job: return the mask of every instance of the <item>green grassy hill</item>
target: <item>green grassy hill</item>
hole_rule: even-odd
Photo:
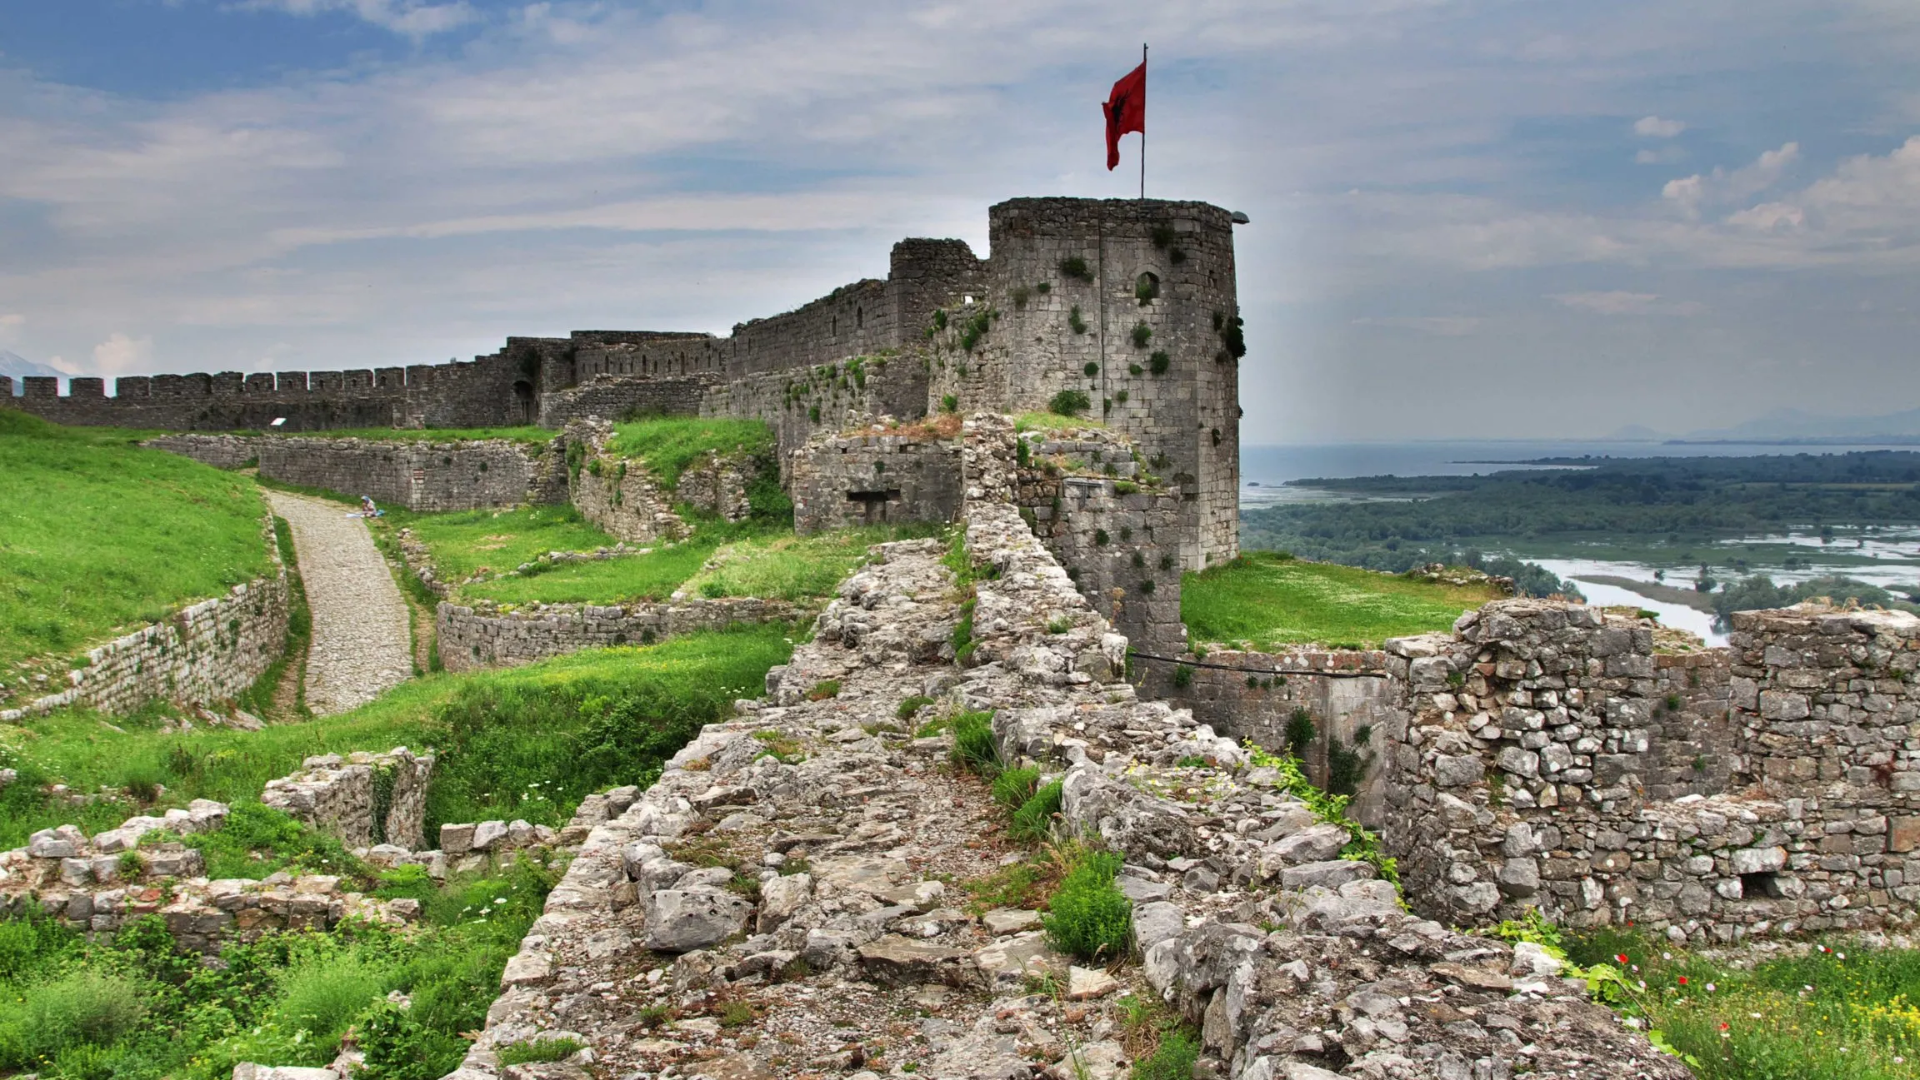
[[[1449,629],[1462,612],[1501,597],[1491,586],[1449,586],[1335,564],[1306,562],[1275,552],[1249,552],[1232,561],[1183,577],[1182,616],[1193,642],[1234,645],[1245,641],[1258,651],[1305,643],[1372,648],[1387,638]]]
[[[11,409],[0,408],[0,681],[14,689],[24,660],[48,658],[44,671],[56,678],[66,662],[88,647],[269,572],[271,562],[263,529],[266,507],[252,481],[164,452],[134,446],[134,433],[104,429],[64,429]]]

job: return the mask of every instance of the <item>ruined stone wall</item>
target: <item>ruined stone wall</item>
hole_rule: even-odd
[[[612,424],[590,419],[571,423],[564,438],[569,472],[569,500],[583,517],[601,530],[627,543],[649,543],[682,539],[692,531],[672,508],[672,499],[639,461],[631,462],[606,448],[614,435]]]
[[[656,415],[669,416],[699,416],[707,396],[726,383],[723,377],[709,374],[639,378],[599,374],[578,386],[547,394],[541,400],[539,421],[542,426],[558,429],[573,421],[589,418],[620,420],[630,416]]]
[[[0,710],[0,722],[13,723],[28,715],[41,715],[60,708],[83,705],[107,713],[126,714],[155,699],[200,706],[237,697],[279,659],[284,649],[289,615],[289,588],[284,571],[233,588],[228,595],[192,604],[166,619],[88,650],[88,666],[69,671],[64,689],[36,699],[19,708]]]
[[[529,445],[505,440],[455,441],[330,439],[269,436],[251,440],[261,476],[280,482],[329,490],[352,496],[363,495],[418,511],[446,511],[564,501],[563,457],[558,443]]]
[[[1184,501],[1141,469],[1130,441],[1113,432],[1090,426],[1084,429],[1026,432],[1016,442],[1016,504],[1042,542],[1058,558],[1087,601],[1144,652],[1171,656],[1185,649],[1185,630],[1180,615],[1180,554],[1186,517]]]
[[[416,755],[403,746],[384,753],[356,752],[344,758],[334,753],[306,758],[298,772],[267,782],[260,801],[342,841],[350,850],[386,843],[413,850],[425,848],[426,793],[435,759],[432,755]]]
[[[1731,653],[1711,650],[1675,661],[1655,656],[1653,624],[1578,606],[1513,599],[1464,616],[1457,634],[1391,642],[1392,667],[1410,687],[1412,719],[1403,741],[1388,746],[1385,834],[1416,902],[1463,923],[1510,917],[1536,905],[1564,925],[1589,926],[1628,921],[1684,941],[1731,941],[1748,935],[1871,928],[1910,921],[1920,897],[1919,765],[1910,746],[1920,726],[1920,620],[1905,614],[1803,608],[1736,615]]]
[[[849,526],[909,522],[952,522],[961,504],[961,457],[958,442],[917,435],[866,433],[820,436],[792,452],[787,470],[797,532],[808,533]]]
[[[1170,677],[1180,665],[1146,664],[1149,685],[1162,689],[1166,698],[1192,710],[1196,718],[1238,742],[1250,741],[1277,752],[1291,747],[1289,725],[1300,710],[1312,721],[1312,735],[1299,753],[1310,779],[1325,788],[1331,780],[1331,757],[1343,752],[1357,756],[1358,775],[1351,812],[1360,823],[1378,828],[1386,801],[1379,748],[1403,740],[1408,701],[1405,685],[1389,676],[1386,652],[1375,650],[1342,650],[1306,646],[1278,653],[1213,649],[1187,668],[1184,687]]]
[[[820,433],[834,433],[869,424],[881,415],[910,420],[927,414],[927,366],[921,351],[917,349],[894,355],[864,357],[853,366],[843,360],[802,369],[738,376],[713,389],[702,402],[699,415],[763,420],[773,430],[783,470],[788,466],[792,452]]]
[[[507,611],[488,606],[471,607],[447,602],[438,604],[436,623],[440,655],[447,670],[458,672],[498,666],[511,666],[586,649],[645,644],[698,631],[723,629],[738,624],[793,621],[805,613],[797,605],[754,598],[690,598],[661,602],[643,602],[605,606],[581,604],[539,605],[528,609]]]

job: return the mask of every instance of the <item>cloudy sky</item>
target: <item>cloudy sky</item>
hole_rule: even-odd
[[[985,254],[985,206],[1016,194],[1130,195],[1136,139],[1119,171],[1105,171],[1098,102],[1151,42],[1149,195],[1209,200],[1253,217],[1237,234],[1250,349],[1242,377],[1248,442],[1600,434],[1632,422],[1672,431],[1734,423],[1781,406],[1854,414],[1920,407],[1920,5],[1910,0],[1265,0],[816,4],[799,0],[634,3],[497,0],[0,0],[0,347],[83,373],[367,367],[490,353],[507,334],[559,335],[576,328],[712,329],[789,308],[862,276],[884,276],[889,245],[903,235],[961,236]]]

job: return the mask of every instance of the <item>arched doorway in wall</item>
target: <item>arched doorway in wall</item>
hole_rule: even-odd
[[[535,422],[533,385],[527,380],[519,380],[513,384],[512,421],[518,425],[529,425]]]

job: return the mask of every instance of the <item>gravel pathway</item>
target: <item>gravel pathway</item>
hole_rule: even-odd
[[[312,615],[313,633],[306,675],[306,703],[317,716],[343,712],[368,701],[412,675],[408,610],[384,559],[372,541],[365,524],[340,505],[269,490],[268,495],[275,512],[289,522]]]

